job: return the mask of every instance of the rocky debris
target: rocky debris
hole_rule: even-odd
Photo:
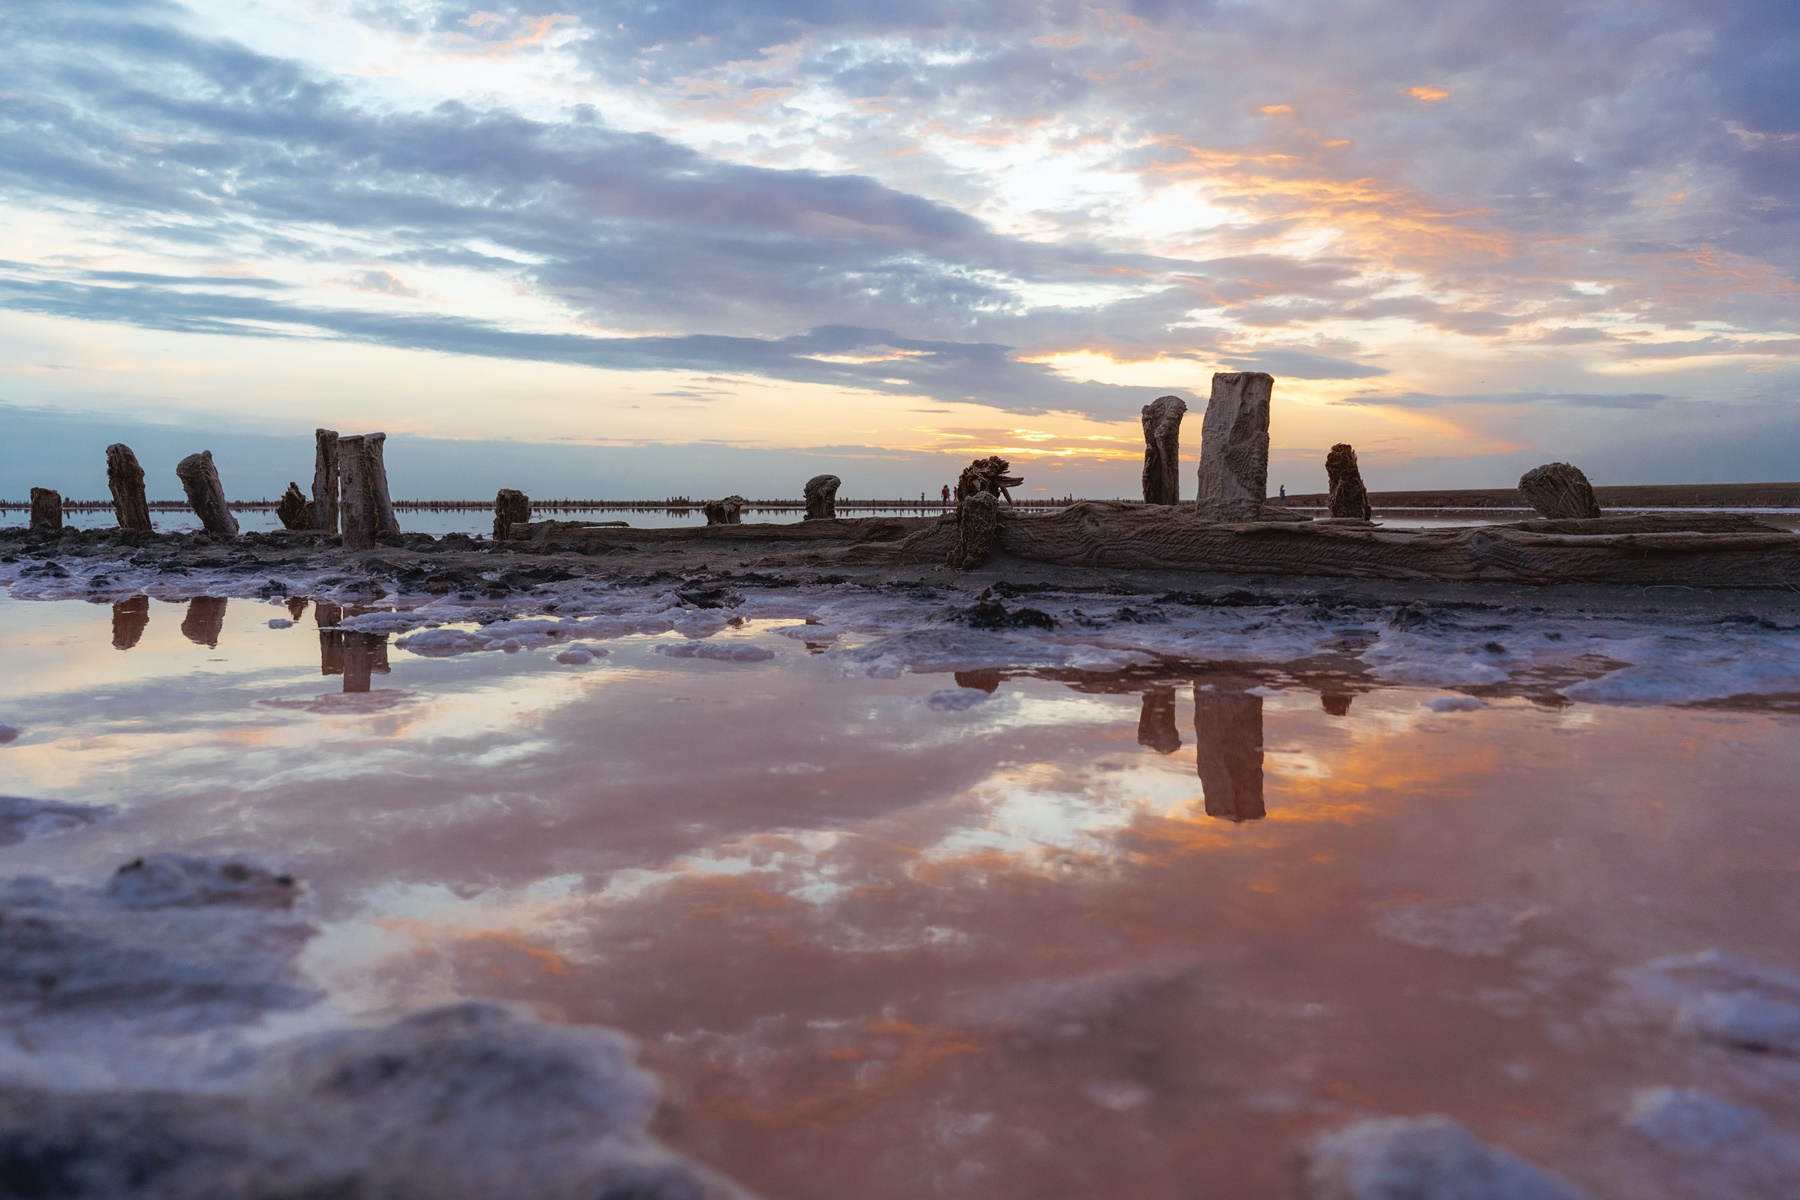
[[[1182,742],[1176,723],[1175,695],[1173,687],[1155,687],[1144,692],[1137,733],[1137,743],[1165,756],[1181,748]]]
[[[1261,519],[1265,507],[1269,445],[1269,424],[1273,376],[1258,372],[1215,373],[1204,421],[1195,510],[1206,519],[1224,522],[1241,522]]]
[[[809,479],[804,486],[803,492],[806,506],[804,520],[836,519],[835,500],[836,494],[841,484],[840,478],[830,474],[820,474]]]
[[[1025,606],[1008,611],[990,588],[983,591],[978,597],[974,605],[961,613],[962,622],[972,628],[991,630],[1034,628],[1048,630],[1056,628],[1056,620],[1043,611]]]
[[[339,532],[339,499],[340,483],[339,460],[339,434],[335,431],[318,427],[315,431],[315,471],[312,484],[312,529],[334,535]]]
[[[228,506],[220,477],[209,449],[182,458],[176,467],[176,473],[182,484],[189,504],[209,536],[222,539],[235,539],[239,533],[239,525]]]
[[[1369,520],[1372,516],[1372,509],[1360,472],[1356,453],[1349,443],[1339,443],[1332,447],[1326,458],[1326,468],[1329,484],[1328,501],[1331,517]]]
[[[108,484],[118,525],[121,529],[149,532],[153,529],[152,519],[148,510],[145,483],[145,474],[134,453],[127,445],[114,443],[106,448],[106,456]]]
[[[987,562],[999,541],[999,504],[997,494],[980,489],[958,500],[954,515],[955,536],[946,559],[949,566],[959,570],[977,569]]]
[[[708,525],[734,525],[741,524],[742,510],[746,502],[742,496],[734,494],[721,500],[704,502],[702,506],[702,510]]]
[[[1445,1116],[1433,1115],[1413,1118],[1386,1118],[1360,1121],[1314,1138],[1302,1153],[1302,1185],[1306,1200],[1582,1200],[1582,1194],[1566,1183],[1535,1168],[1512,1153],[1483,1143]]]
[[[495,498],[492,534],[494,542],[498,544],[507,541],[511,525],[518,523],[528,523],[531,519],[531,507],[529,497],[520,490],[504,488],[498,491]]]
[[[1179,433],[1182,420],[1187,410],[1186,402],[1176,395],[1162,396],[1141,409],[1141,418],[1146,447],[1141,481],[1145,503],[1171,505],[1179,503]]]
[[[276,507],[276,514],[285,529],[298,531],[309,530],[314,526],[310,503],[295,481],[291,481]]]
[[[63,502],[60,493],[52,489],[32,487],[30,491],[30,505],[29,528],[33,531],[59,533],[63,528]]]
[[[1579,468],[1567,463],[1550,463],[1528,470],[1519,480],[1518,489],[1527,501],[1547,519],[1588,519],[1602,517],[1602,512],[1587,477]]]
[[[959,506],[968,497],[983,493],[1005,498],[1010,505],[1012,501],[1009,488],[1022,485],[1023,478],[1011,476],[1010,462],[997,456],[974,460],[960,473],[953,495]]]

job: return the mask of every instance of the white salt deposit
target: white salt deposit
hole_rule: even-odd
[[[924,698],[925,705],[934,711],[947,712],[964,711],[984,703],[990,699],[989,694],[981,689],[959,687],[933,691]]]
[[[1445,1116],[1363,1120],[1316,1137],[1304,1153],[1303,1184],[1307,1200],[1577,1200],[1583,1195],[1568,1184],[1533,1167],[1510,1152],[1483,1143]]]

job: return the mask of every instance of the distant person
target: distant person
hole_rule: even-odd
[[[1286,494],[1285,489],[1285,484],[1281,484],[1278,490],[1279,498],[1285,499]]]
[[[948,504],[951,494],[951,490],[948,484],[944,484],[941,489],[941,503]]]

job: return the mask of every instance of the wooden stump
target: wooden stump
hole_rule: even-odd
[[[106,450],[108,484],[118,526],[122,529],[150,532],[153,527],[147,504],[144,472],[133,451],[125,444],[111,444]]]
[[[1602,513],[1590,483],[1582,471],[1569,463],[1549,463],[1526,472],[1519,480],[1518,490],[1539,513],[1550,519],[1589,519],[1601,517]]]
[[[840,477],[829,474],[820,474],[809,479],[804,486],[803,493],[806,505],[804,520],[836,519],[835,500],[836,493],[841,484]]]
[[[1145,443],[1145,454],[1142,475],[1143,498],[1147,503],[1169,505],[1179,503],[1179,430],[1188,405],[1181,398],[1171,395],[1162,397],[1143,407],[1141,417]]]
[[[1137,737],[1137,743],[1165,756],[1181,748],[1182,743],[1176,723],[1175,694],[1173,687],[1151,688],[1143,694]]]
[[[385,433],[377,432],[364,436],[369,467],[367,477],[376,524],[376,532],[381,535],[398,537],[401,532],[392,503],[385,467],[384,449],[385,445]]]
[[[947,564],[958,570],[976,569],[985,564],[998,544],[999,534],[999,500],[995,492],[977,491],[958,502],[955,514],[956,536],[947,556]]]
[[[1010,488],[1022,484],[1023,478],[1010,476],[1010,462],[997,456],[992,456],[974,461],[960,473],[953,496],[959,504],[965,498],[981,492],[1002,496],[1011,504]]]
[[[228,507],[222,485],[210,450],[184,457],[177,465],[176,470],[190,506],[199,518],[206,533],[215,538],[235,539],[239,532],[238,522]]]
[[[333,534],[339,533],[339,436],[336,431],[320,428],[315,430],[315,472],[312,484],[312,529]]]
[[[295,531],[313,529],[311,505],[299,488],[297,482],[291,481],[276,507],[276,514],[285,529]]]
[[[385,434],[379,433],[343,436],[337,439],[339,479],[339,517],[343,547],[353,549],[371,548],[378,536],[391,536],[399,533],[386,480],[383,452]]]
[[[744,498],[734,494],[721,500],[705,502],[701,507],[708,525],[740,524],[742,509],[745,503]]]
[[[1194,692],[1197,771],[1204,793],[1204,810],[1208,816],[1238,822],[1265,817],[1263,766],[1263,697],[1239,692],[1207,691],[1196,685]]]
[[[62,497],[55,489],[32,487],[30,491],[30,507],[29,528],[34,531],[59,532],[63,529]]]
[[[181,629],[182,634],[193,643],[216,649],[227,609],[228,600],[224,598],[210,597],[191,598]]]
[[[1269,447],[1269,424],[1273,377],[1261,372],[1215,373],[1203,425],[1203,435],[1197,484],[1196,510],[1207,519],[1224,522],[1260,520],[1265,506]]]
[[[522,523],[531,521],[531,505],[527,495],[515,489],[500,489],[497,493],[494,506],[493,539],[495,543],[506,542],[510,526],[515,523]]]
[[[1329,483],[1329,504],[1331,517],[1370,520],[1373,511],[1360,473],[1356,454],[1352,446],[1346,443],[1333,445],[1327,456],[1326,467]]]
[[[129,650],[138,644],[148,624],[150,608],[148,596],[138,596],[117,602],[112,607],[112,646],[119,650]]]

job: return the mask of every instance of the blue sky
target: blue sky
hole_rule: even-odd
[[[854,494],[915,494],[978,453],[1018,461],[1032,488],[1111,496],[1135,489],[1139,406],[1168,391],[1202,400],[1213,370],[1255,368],[1278,375],[1273,481],[1318,488],[1329,444],[1355,442],[1372,486],[1507,484],[1534,462],[1574,457],[1602,482],[1799,477],[1800,9],[1783,3],[1253,2],[1124,5],[776,0],[755,5],[570,3],[488,7],[423,0],[11,1],[0,10],[9,68],[0,79],[0,426],[0,494],[43,482],[85,495],[100,475],[69,448],[148,426],[153,440],[239,436],[244,490],[265,493],[301,471],[311,427],[381,428],[427,472],[452,461],[471,495],[593,459],[596,491],[776,494],[832,461]],[[505,440],[505,468],[483,473],[479,445]],[[301,468],[270,450],[294,436]]]

